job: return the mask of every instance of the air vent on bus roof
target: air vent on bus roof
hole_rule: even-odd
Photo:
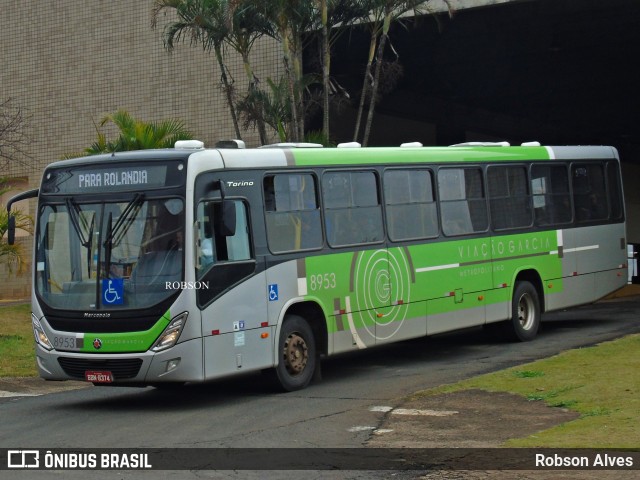
[[[423,147],[423,144],[420,142],[407,142],[401,144],[400,147],[405,148],[419,147]]]
[[[357,142],[346,142],[342,143],[337,144],[337,148],[360,148],[361,146],[361,144]]]
[[[505,141],[497,142],[482,142],[474,141],[472,142],[465,142],[452,145],[449,146],[454,147],[477,146],[501,146],[506,147],[510,146],[510,143]]]
[[[245,149],[246,147],[245,142],[241,140],[235,139],[231,139],[233,140],[222,140],[217,142],[215,146],[216,148],[225,149]]]
[[[174,148],[177,149],[189,149],[187,150],[204,149],[204,142],[197,140],[180,140],[175,142]]]
[[[525,142],[521,143],[521,146],[526,147],[539,147],[541,146],[540,142],[536,141],[528,141],[530,142]]]
[[[280,143],[264,145],[257,148],[323,148],[324,146],[318,143],[300,142],[282,142]]]

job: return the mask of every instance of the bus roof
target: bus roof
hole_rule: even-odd
[[[520,161],[566,159],[606,159],[617,158],[617,152],[613,147],[603,146],[565,146],[559,147],[539,146],[454,146],[452,147],[379,147],[357,148],[280,148],[258,149],[227,149],[219,150],[226,168],[245,168],[273,166],[289,166],[293,167],[374,165],[381,164],[386,165],[420,163],[436,163],[440,164],[469,162],[504,161],[516,162]]]
[[[187,160],[192,154],[205,160],[213,155],[222,160],[225,168],[290,167],[384,165],[420,163],[435,163],[439,164],[490,161],[494,162],[507,161],[512,162],[536,160],[571,159],[605,159],[618,158],[616,149],[609,146],[531,146],[457,145],[448,147],[374,147],[352,148],[295,148],[276,146],[269,148],[232,148],[206,149],[176,148],[118,152],[57,161],[46,167],[62,167],[98,164],[105,166],[112,162],[127,161],[142,162],[164,160]]]

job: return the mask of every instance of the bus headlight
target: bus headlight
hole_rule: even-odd
[[[159,352],[174,346],[179,338],[183,328],[186,323],[188,312],[185,312],[175,317],[174,317],[155,343],[151,348],[151,351]]]
[[[32,324],[35,340],[36,343],[41,346],[45,349],[51,351],[53,347],[42,327],[36,316],[32,312]]]

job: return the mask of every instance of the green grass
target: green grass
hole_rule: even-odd
[[[31,308],[29,304],[22,305],[0,306],[0,377],[21,377],[36,376],[34,340],[31,324]]]
[[[553,357],[445,386],[419,393],[417,397],[471,389],[480,389],[491,392],[508,392],[520,395],[531,401],[543,401],[551,407],[565,408],[580,413],[580,418],[524,438],[510,440],[504,445],[511,447],[525,447],[638,448],[640,444],[640,427],[638,423],[638,415],[640,411],[640,335],[636,334],[594,346],[567,351]]]

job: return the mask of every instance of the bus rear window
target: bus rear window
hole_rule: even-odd
[[[604,170],[602,164],[581,164],[577,163],[572,165],[572,177],[574,200],[575,220],[580,223],[603,220],[608,218],[608,202],[605,184]]]

